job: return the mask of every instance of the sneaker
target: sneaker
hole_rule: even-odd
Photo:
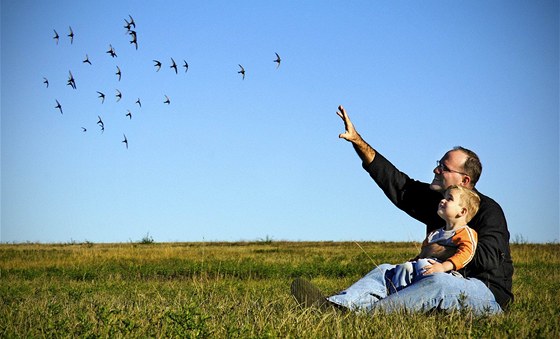
[[[302,278],[296,278],[291,285],[291,292],[294,297],[297,301],[300,306],[309,308],[314,307],[319,309],[325,311],[332,309],[338,309],[340,306],[336,304],[329,301],[317,287],[310,282]]]
[[[316,304],[320,304],[323,300],[326,301],[326,298],[319,289],[308,281],[302,278],[296,278],[291,285],[291,292],[299,304],[304,307],[312,307],[316,305]]]

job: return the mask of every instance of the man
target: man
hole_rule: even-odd
[[[460,270],[461,276],[443,273],[429,275],[396,293],[388,294],[387,282],[391,279],[385,276],[395,265],[385,264],[378,266],[357,282],[339,294],[324,298],[318,289],[303,279],[296,279],[292,284],[292,292],[298,301],[309,306],[313,305],[323,307],[333,306],[365,311],[377,309],[389,312],[399,310],[417,311],[471,309],[476,313],[501,313],[514,298],[511,292],[513,269],[509,246],[509,233],[502,209],[495,201],[477,191],[481,198],[480,209],[468,225],[478,232],[478,245],[474,258],[466,267]],[[457,185],[473,189],[480,176],[482,168],[477,155],[473,152],[461,147],[456,147],[445,154],[434,170],[434,178],[431,184],[420,182],[412,179],[400,171],[366,142],[359,135],[343,107],[339,106],[337,113],[344,122],[346,131],[338,136],[350,142],[361,159],[364,168],[383,191],[392,203],[412,217],[425,224],[427,233],[444,226],[444,222],[437,214],[437,208],[443,193],[450,185]],[[433,247],[434,252],[445,251],[445,248]]]

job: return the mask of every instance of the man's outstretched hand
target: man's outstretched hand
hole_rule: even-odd
[[[370,164],[373,160],[375,156],[376,152],[370,145],[365,142],[355,129],[353,124],[347,114],[343,106],[341,104],[338,108],[337,115],[343,120],[345,127],[345,132],[340,134],[339,133],[339,138],[345,139],[353,144],[354,148],[361,159],[365,165]]]
[[[340,134],[339,137],[353,143],[358,141],[361,138],[355,129],[353,124],[347,114],[343,106],[341,104],[338,108],[337,115],[343,120],[345,127],[345,132]]]

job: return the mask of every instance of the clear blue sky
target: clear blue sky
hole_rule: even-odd
[[[173,1],[159,2],[97,1],[93,2],[2,0],[1,9],[1,242],[117,242],[138,241],[148,233],[156,241],[230,241],[263,239],[290,240],[422,241],[425,228],[392,206],[363,169],[351,145],[337,137],[344,127],[335,113],[338,105],[343,104],[363,137],[403,171],[418,180],[431,181],[436,160],[456,144],[471,148],[479,154],[485,167],[477,189],[501,203],[513,238],[539,242],[559,241],[559,1]],[[135,50],[123,26],[130,13],[136,22],[139,48]],[[76,90],[65,84],[70,70],[76,79]],[[171,57],[179,64],[179,75],[170,68]],[[277,70],[274,52],[279,52],[283,62]],[[246,79],[240,78],[238,63],[246,68]],[[116,49],[116,59],[106,53],[110,44]],[[152,60],[162,60],[163,66],[157,73]],[[96,123],[100,115],[105,123],[104,134]],[[75,35],[72,45],[67,36],[71,25]],[[57,99],[63,107],[63,116],[55,107]],[[181,66],[185,59],[190,66],[187,74]],[[96,91],[107,94],[103,105]],[[116,89],[122,91],[122,100],[116,102]],[[115,74],[117,65],[122,71],[121,82]],[[53,28],[61,35],[56,45]],[[82,63],[87,53],[92,65]],[[129,149],[122,141],[126,133]],[[172,104],[162,103],[168,95]]]

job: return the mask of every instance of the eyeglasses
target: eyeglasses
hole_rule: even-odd
[[[454,170],[450,169],[444,164],[439,160],[437,160],[436,163],[437,164],[436,169],[438,169],[442,172],[448,172],[457,173],[463,175],[467,175],[468,177],[468,174]]]

